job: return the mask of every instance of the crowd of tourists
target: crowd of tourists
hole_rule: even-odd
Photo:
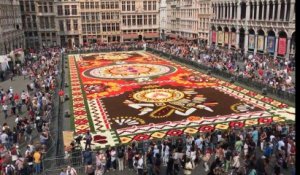
[[[260,82],[274,88],[279,89],[286,92],[295,93],[295,84],[291,73],[295,70],[295,66],[294,59],[274,58],[270,56],[259,54],[251,55],[246,55],[242,54],[240,50],[235,50],[221,49],[212,45],[211,47],[199,46],[192,41],[178,39],[176,40],[160,41],[148,43],[148,47],[182,58],[194,61],[209,67],[214,68],[232,73],[234,75]]]
[[[42,158],[47,151],[51,139],[50,130],[50,121],[53,104],[53,95],[57,84],[57,80],[59,71],[58,64],[60,60],[60,49],[50,48],[52,49],[44,49],[38,52],[26,55],[25,61],[16,63],[10,71],[10,79],[6,80],[13,82],[18,78],[24,79],[24,82],[30,82],[26,85],[24,85],[22,92],[17,92],[13,86],[9,87],[9,89],[0,89],[0,100],[3,117],[0,122],[2,126],[0,132],[0,174],[11,175],[17,174],[18,175],[28,175],[42,172]],[[21,86],[23,84],[17,84]]]
[[[86,134],[84,140],[89,140],[82,153],[85,174],[92,175],[100,175],[116,171],[123,171],[126,169],[139,175],[163,175],[190,175],[195,168],[199,166],[205,174],[212,175],[225,175],[229,174],[244,175],[282,175],[283,169],[290,174],[295,175],[295,126],[283,123],[279,123],[262,126],[256,126],[245,128],[233,128],[226,130],[213,130],[193,136],[188,134],[175,138],[167,138],[159,143],[154,141],[146,141],[149,144],[134,142],[130,145],[124,146],[112,147],[105,150],[99,150],[93,153],[89,145],[91,137],[89,133]],[[61,169],[60,175],[75,175],[79,172],[72,166],[74,163],[71,155],[67,169]],[[71,143],[70,155],[74,154],[75,146],[79,146],[82,144]],[[141,148],[139,144],[148,145]]]
[[[131,50],[142,49],[144,44],[145,43],[141,41],[137,41],[135,42],[128,42],[108,44],[97,44],[97,43],[86,46],[87,45],[81,45],[77,47],[75,46],[71,49],[67,49],[67,50],[80,52],[93,51],[97,52],[98,51],[126,51]]]

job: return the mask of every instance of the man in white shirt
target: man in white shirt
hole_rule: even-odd
[[[6,120],[7,116],[8,118],[8,112],[7,114],[8,108],[7,104],[3,104],[2,109]]]
[[[285,146],[285,144],[283,140],[281,138],[278,142],[278,150],[283,150],[281,148]]]

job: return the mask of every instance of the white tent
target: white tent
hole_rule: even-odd
[[[4,71],[8,69],[9,67],[8,61],[12,60],[8,57],[6,56],[8,55],[0,55],[0,59],[1,67],[0,67],[2,71]]]

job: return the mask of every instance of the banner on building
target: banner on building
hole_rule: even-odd
[[[251,34],[249,34],[248,41],[248,48],[250,49],[254,49],[255,47],[255,35]]]
[[[212,42],[216,43],[216,32],[214,31],[212,31]]]
[[[230,40],[230,44],[235,46],[236,44],[236,33],[231,32],[231,33],[230,37],[231,35]]]
[[[279,38],[278,43],[278,54],[281,55],[285,55],[286,53],[286,38]]]
[[[267,49],[269,53],[274,53],[275,51],[275,37],[273,36],[268,36],[268,40],[267,47],[268,45]]]
[[[218,43],[222,44],[224,41],[224,36],[222,31],[219,31],[218,34]]]
[[[257,50],[262,51],[264,50],[264,36],[258,36],[257,45]]]
[[[229,33],[227,32],[225,32],[224,37],[224,44],[229,44]]]

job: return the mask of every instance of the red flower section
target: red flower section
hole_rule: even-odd
[[[286,104],[281,103],[281,104],[276,107],[281,108],[285,108],[289,106]]]
[[[151,137],[149,135],[143,134],[139,134],[135,136],[134,136],[133,140],[140,141],[147,140]]]
[[[213,126],[208,125],[204,126],[201,126],[199,129],[200,132],[210,132],[214,131],[215,127]]]
[[[242,91],[244,88],[238,86],[233,89],[237,91]]]
[[[77,103],[79,104],[74,104],[73,107],[77,108],[82,107],[85,105],[82,103]]]
[[[245,123],[244,125],[244,122],[235,121],[231,121],[229,124],[230,127],[234,128],[235,127],[239,127],[240,128],[244,127]]]
[[[165,134],[172,136],[180,136],[184,133],[182,132],[184,131],[178,130],[173,129],[175,130],[170,130]]]
[[[77,115],[85,115],[86,113],[86,111],[81,110],[79,111],[74,111],[74,114]]]
[[[274,100],[273,99],[266,97],[265,97],[260,100],[264,102],[270,103]]]
[[[107,139],[106,141],[107,137],[106,136],[98,135],[94,135],[93,140],[94,142],[98,143],[103,144],[107,143]]]
[[[73,101],[83,101],[83,98],[79,97],[81,98],[74,98]]]
[[[77,119],[77,121],[76,119],[74,123],[77,125],[83,125],[89,122],[87,121],[89,120],[83,119]]]
[[[273,119],[271,118],[259,118],[258,120],[260,124],[271,124],[273,121]]]
[[[253,97],[257,95],[257,93],[253,92],[249,91],[251,92],[246,93],[246,95]]]

